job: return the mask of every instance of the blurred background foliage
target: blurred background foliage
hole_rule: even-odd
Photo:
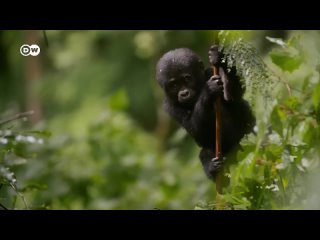
[[[214,184],[205,177],[198,157],[199,149],[193,141],[162,109],[163,94],[155,79],[155,64],[163,53],[174,48],[189,47],[199,54],[208,65],[207,52],[217,32],[200,30],[162,31],[46,31],[49,45],[45,44],[43,31],[7,31],[0,31],[0,209],[210,209],[215,208],[215,195]],[[230,169],[231,184],[225,191],[223,199],[225,209],[320,209],[319,183],[320,103],[319,59],[320,31],[262,31],[230,31],[242,37],[257,50],[258,57],[262,59],[272,74],[274,83],[270,90],[270,100],[267,104],[257,97],[252,104],[257,118],[256,135],[251,134],[242,141],[243,150],[238,153],[239,162]],[[19,54],[20,45],[25,44],[39,44],[42,53],[36,57],[24,57]]]

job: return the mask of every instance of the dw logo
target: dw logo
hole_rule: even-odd
[[[25,44],[20,47],[20,51],[21,55],[26,56],[30,56],[28,55],[35,56],[36,56],[40,54],[40,47],[38,45],[34,44],[29,46],[30,45]]]

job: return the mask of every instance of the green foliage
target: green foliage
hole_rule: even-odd
[[[29,167],[35,169],[32,175],[32,182],[46,183],[45,190],[29,192],[28,199],[34,199],[28,204],[35,209],[43,205],[49,208],[58,209],[157,209],[178,209],[187,206],[191,207],[196,203],[197,199],[184,198],[184,196],[198,192],[206,193],[206,186],[198,189],[199,182],[204,181],[195,148],[184,162],[179,159],[179,153],[176,148],[163,154],[159,149],[159,143],[153,134],[146,133],[123,112],[127,105],[127,97],[123,89],[119,91],[96,104],[94,113],[92,113],[91,105],[78,110],[68,116],[71,123],[77,125],[79,121],[86,130],[80,135],[71,137],[71,132],[65,132],[65,136],[53,135],[47,149],[39,154],[34,164],[30,162]],[[87,122],[77,116],[82,114],[86,115],[90,112],[92,116]],[[37,162],[44,158],[49,168]],[[61,118],[61,123],[54,123],[60,128],[65,118]],[[189,164],[188,168],[180,169],[183,164]],[[190,177],[191,172],[199,173]],[[189,188],[182,188],[186,183]],[[51,129],[57,130],[52,125]]]
[[[256,104],[255,99],[256,101],[257,96],[261,95],[264,97],[264,101],[270,100],[271,91],[275,83],[275,82],[271,74],[266,65],[259,55],[256,50],[246,39],[249,32],[247,31],[226,31],[224,30],[219,32],[218,36],[220,41],[219,42],[220,50],[224,49],[222,50],[226,55],[225,59],[221,60],[226,62],[229,68],[236,67],[238,75],[243,79],[243,85],[246,89],[246,94],[248,99],[252,105]]]
[[[24,207],[28,209],[28,205],[23,194],[31,185],[26,184],[23,188],[17,179],[15,172],[20,168],[27,163],[27,159],[35,157],[41,146],[44,142],[44,138],[50,137],[50,133],[46,131],[15,131],[12,129],[5,126],[10,123],[14,120],[11,121],[4,121],[6,124],[0,124],[0,189],[6,192],[5,197],[0,197],[0,208],[4,208],[7,209],[9,204],[11,208],[16,208],[16,200],[18,196],[21,201]],[[14,204],[11,206],[12,202]]]
[[[17,209],[220,209],[320,209],[320,195],[318,190],[320,145],[320,96],[319,65],[320,34],[316,31],[290,31],[288,40],[272,37],[256,39],[257,31],[219,31],[220,44],[231,57],[225,59],[230,67],[236,66],[247,90],[247,95],[257,119],[256,131],[242,140],[242,149],[236,153],[237,161],[225,174],[231,181],[218,201],[214,201],[214,184],[205,177],[198,157],[199,149],[187,133],[170,119],[161,108],[162,94],[154,78],[156,61],[165,51],[178,47],[189,47],[195,50],[203,59],[207,58],[208,47],[212,44],[215,31],[46,31],[50,48],[41,47],[42,78],[34,88],[38,91],[43,113],[43,119],[33,126],[27,125],[22,121],[0,121],[0,208]],[[6,116],[24,107],[27,88],[22,82],[24,74],[22,66],[30,59],[15,55],[20,44],[11,44],[23,34],[14,31],[0,32],[0,48],[5,54],[0,55],[0,61],[11,67],[0,68],[1,82],[1,112]],[[253,40],[266,41],[273,44],[267,56],[260,57],[253,44]]]
[[[292,38],[288,43],[284,43],[283,41],[278,42],[271,38],[266,38],[270,41],[273,41],[281,46],[281,48],[274,49],[270,54],[273,63],[275,64],[279,67],[284,71],[292,72],[297,69],[301,66],[304,60],[304,58],[302,50],[299,46],[299,40],[296,38]]]
[[[308,68],[304,68],[300,60],[289,72],[300,69],[304,76],[314,73],[313,81],[305,83],[308,87],[300,85],[303,90],[296,89],[291,96],[284,97],[279,95],[278,100],[274,99],[271,114],[257,115],[258,123],[256,129],[257,135],[251,134],[242,141],[243,150],[237,153],[239,162],[231,167],[229,176],[231,181],[230,186],[226,189],[223,197],[226,206],[231,206],[231,209],[301,209],[320,208],[319,202],[320,196],[316,188],[319,177],[319,151],[320,135],[318,110],[320,89],[319,73],[309,72]],[[279,57],[274,54],[275,50],[270,53],[271,61],[285,71],[289,71],[285,66],[289,66],[292,59],[288,57],[279,61],[273,60]],[[282,46],[291,46],[299,46],[300,56],[304,56],[305,50],[299,45],[304,42],[296,42],[298,38],[294,37],[287,42],[277,40]],[[283,88],[278,90],[278,94],[283,94],[287,91]],[[263,134],[258,133],[263,129]],[[256,108],[262,108],[263,104]]]

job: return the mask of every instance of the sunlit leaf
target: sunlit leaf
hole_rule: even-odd
[[[300,67],[303,61],[302,57],[298,55],[294,55],[287,52],[283,50],[278,49],[274,49],[270,54],[270,56],[272,60],[272,62],[282,69],[284,71],[292,72]]]
[[[276,44],[282,47],[286,47],[288,45],[282,40],[284,39],[278,38],[268,37],[267,35],[266,39],[271,42]]]

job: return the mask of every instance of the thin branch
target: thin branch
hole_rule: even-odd
[[[23,194],[19,192],[17,188],[15,187],[16,186],[10,183],[10,185],[14,191],[15,191],[18,196],[20,196],[20,197],[22,200],[27,210],[28,208],[29,210],[29,207]]]
[[[284,84],[288,92],[289,96],[292,96],[292,90],[298,91],[300,92],[299,90],[294,88],[290,87],[289,83],[283,78],[282,78],[276,74],[272,71],[271,70],[272,75],[278,79],[278,82],[276,84],[280,83],[280,82]]]
[[[286,87],[290,97],[291,95],[292,97],[292,92],[290,87],[287,81],[283,79],[283,81]]]
[[[12,121],[26,117],[34,114],[34,111],[29,111],[27,112],[19,113],[13,116],[8,119],[1,121],[0,120],[0,125],[3,125]]]

